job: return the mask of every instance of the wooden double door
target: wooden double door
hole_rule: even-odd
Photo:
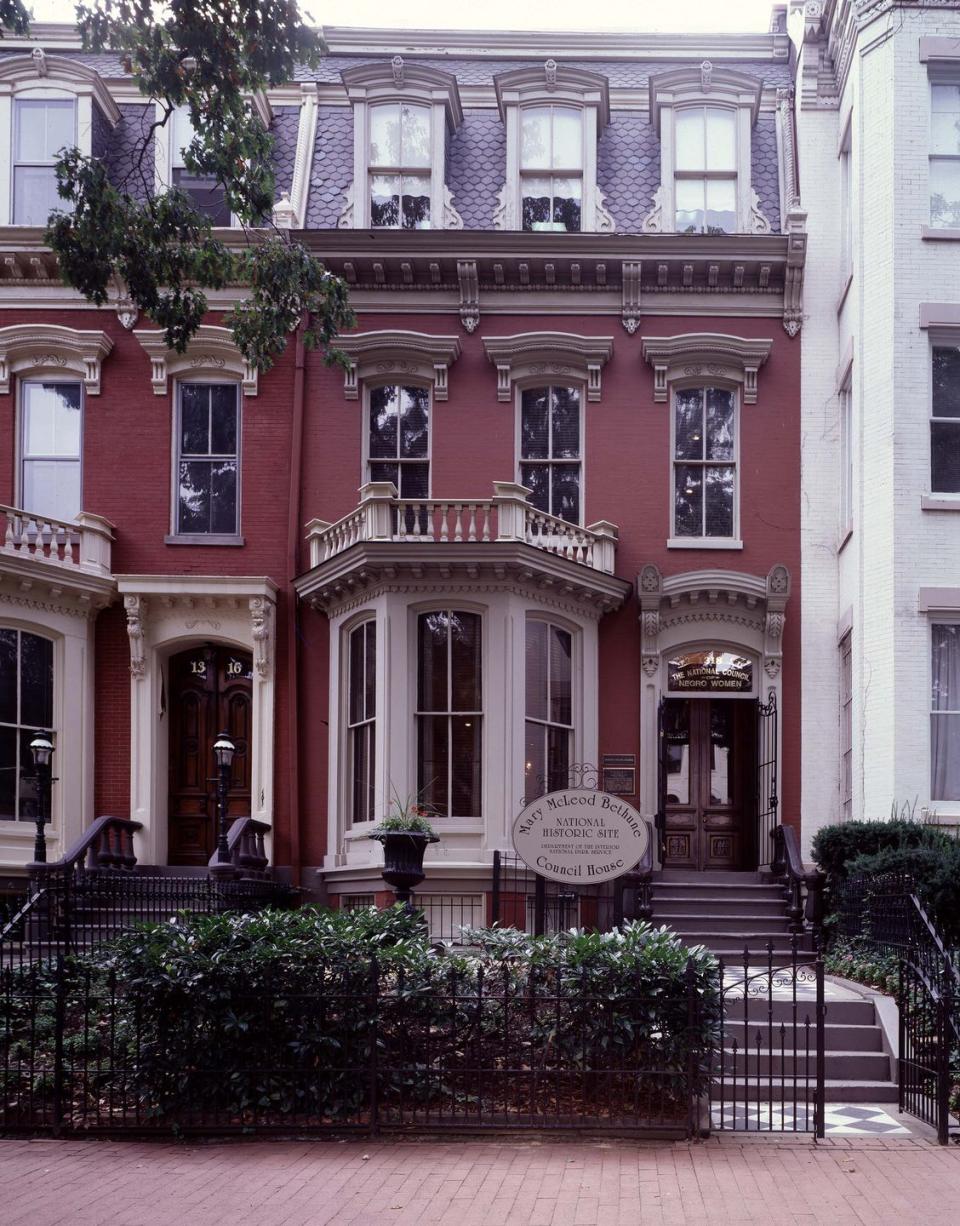
[[[753,779],[755,774],[756,702],[726,698],[668,699],[663,704],[663,786],[665,793],[663,842],[665,867],[676,869],[713,870],[737,870],[756,866],[748,862],[752,856]]]
[[[237,746],[232,766],[228,821],[251,814],[249,743],[251,738],[252,696],[252,658],[250,653],[218,645],[207,644],[170,658],[167,706],[169,726],[168,862],[172,865],[206,866],[217,844],[217,770],[212,748],[219,732],[226,730]]]

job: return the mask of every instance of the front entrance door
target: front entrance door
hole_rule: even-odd
[[[731,699],[704,698],[698,699],[669,699],[664,703],[665,769],[666,804],[665,809],[664,854],[665,868],[741,870],[751,849],[747,845],[749,792],[755,723],[755,702]]]
[[[172,657],[169,669],[169,743],[168,862],[172,865],[206,866],[215,848],[217,835],[215,765],[212,748],[218,733],[225,729],[236,744],[229,798],[229,819],[250,814],[250,763],[248,751],[251,729],[252,657],[248,652],[208,644]]]

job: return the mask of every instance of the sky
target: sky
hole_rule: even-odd
[[[768,30],[772,0],[729,0],[722,4],[715,0],[606,0],[596,10],[579,0],[554,0],[550,6],[518,4],[517,0],[484,0],[480,7],[453,5],[447,0],[404,0],[399,4],[376,0],[300,0],[302,8],[315,22],[327,25],[441,29],[468,28],[518,30],[526,29],[613,30],[652,32],[755,32]],[[74,9],[72,0],[31,0],[36,20],[72,21]]]

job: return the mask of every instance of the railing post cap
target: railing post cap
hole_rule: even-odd
[[[619,529],[617,525],[605,520],[601,520],[586,526],[586,531],[590,532],[598,536],[607,537],[618,541]]]
[[[319,534],[327,530],[331,526],[330,522],[322,519],[314,518],[307,522],[304,526],[304,530],[308,537]]]
[[[494,500],[507,499],[518,500],[526,502],[532,492],[529,488],[515,482],[493,481]]]
[[[394,500],[399,498],[399,492],[394,482],[390,481],[370,481],[363,484],[359,489],[360,501],[366,502],[378,499],[389,499]]]
[[[76,524],[82,529],[88,529],[106,536],[112,540],[115,527],[113,523],[102,516],[90,512],[80,511],[75,518]]]

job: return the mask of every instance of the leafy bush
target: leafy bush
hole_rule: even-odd
[[[927,835],[935,832],[921,824],[900,819],[887,821],[853,821],[821,827],[814,838],[812,846],[813,857],[831,882],[844,879],[849,873],[851,863],[859,856],[878,854],[884,849],[918,847],[923,844]]]
[[[855,940],[841,939],[834,943],[825,958],[825,968],[828,972],[856,982],[871,986],[891,995],[896,994],[899,978],[899,959],[895,954],[878,952],[867,943]]]
[[[641,1114],[660,1120],[681,1118],[687,1107],[689,1057],[693,1054],[696,1091],[706,1088],[708,1053],[719,1032],[720,1004],[715,959],[702,947],[688,951],[674,932],[638,922],[604,935],[577,930],[536,938],[511,930],[477,929],[474,952],[430,945],[419,916],[393,910],[269,912],[186,917],[123,935],[112,947],[71,962],[66,993],[67,1042],[76,1076],[68,1095],[78,1119],[108,1103],[118,1114],[185,1127],[299,1123],[365,1124],[375,1092],[381,1117],[405,1124],[434,1109],[465,1114],[482,1109],[502,1116]],[[50,1069],[53,993],[34,984],[9,994],[20,1001],[12,1030],[35,1045],[32,1017],[44,1020],[35,1069]]]

